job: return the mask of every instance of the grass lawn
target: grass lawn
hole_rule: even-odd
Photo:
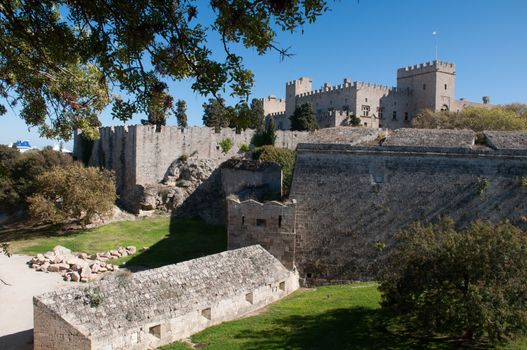
[[[299,290],[292,295],[270,306],[261,314],[240,320],[224,323],[207,329],[191,337],[192,342],[197,344],[196,348],[211,350],[231,350],[242,349],[246,350],[311,349],[354,349],[371,350],[388,349],[392,350],[415,349],[459,349],[460,345],[437,341],[423,341],[409,337],[395,334],[389,331],[390,317],[379,308],[380,294],[375,284],[354,284],[351,285],[330,286],[307,290]],[[519,341],[500,348],[504,350],[527,349],[527,341]],[[175,343],[161,348],[165,350],[184,350],[192,348],[185,343]]]
[[[118,263],[127,263],[134,266],[157,267],[219,252],[226,250],[227,243],[226,232],[224,226],[213,226],[197,220],[172,219],[168,216],[117,222],[93,229],[62,233],[55,233],[48,230],[41,234],[36,233],[32,237],[21,240],[11,241],[10,250],[14,253],[33,255],[51,250],[57,245],[62,245],[74,251],[91,253],[108,251],[123,246],[133,245],[140,249],[144,247],[150,247],[147,251],[114,261]]]

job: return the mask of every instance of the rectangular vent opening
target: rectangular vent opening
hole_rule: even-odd
[[[149,333],[160,339],[161,337],[161,325],[157,325],[149,328]]]
[[[254,298],[254,296],[252,292],[251,293],[247,293],[245,296],[245,300],[251,304],[253,304]]]
[[[206,319],[211,320],[211,308],[206,308],[201,311],[201,315],[206,318]]]

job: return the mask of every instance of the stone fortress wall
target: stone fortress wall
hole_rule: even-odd
[[[229,243],[236,242],[236,247],[258,243],[268,247],[288,265],[292,259],[306,285],[313,285],[374,278],[393,244],[392,236],[401,229],[416,221],[433,221],[444,215],[451,217],[460,228],[475,220],[488,220],[494,223],[507,220],[523,228],[527,227],[527,205],[525,201],[527,190],[522,184],[527,174],[527,133],[511,132],[485,132],[486,145],[476,145],[473,131],[400,129],[388,134],[383,143],[369,141],[359,145],[339,144],[302,144],[298,146],[296,163],[289,197],[295,206],[285,203],[281,210],[287,208],[289,217],[293,217],[289,210],[294,208],[294,229],[287,228],[287,242],[272,227],[269,237],[263,237],[254,223],[258,219],[275,224],[280,211],[255,211],[262,204],[230,201],[229,208],[236,215],[229,215]],[[239,214],[252,218],[245,226],[240,223]],[[387,247],[379,251],[379,244]],[[295,249],[289,244],[295,240]]]
[[[78,159],[85,159],[91,166],[101,166],[116,172],[118,194],[130,190],[138,185],[142,186],[157,183],[162,180],[173,161],[184,155],[200,159],[209,159],[220,163],[230,158],[242,155],[239,150],[243,144],[249,145],[256,131],[249,129],[238,133],[233,129],[223,128],[218,134],[212,128],[204,127],[192,127],[183,129],[176,127],[162,127],[157,133],[154,126],[133,125],[129,126],[100,127],[100,139],[96,141],[89,148],[82,140],[82,134],[75,135],[74,144],[74,156]],[[377,133],[360,128],[323,129],[315,132],[276,131],[275,147],[295,149],[299,143],[312,142],[337,142],[341,140],[367,140],[376,137]],[[233,142],[233,147],[225,154],[219,145],[220,140],[230,138]]]
[[[435,111],[445,110],[457,111],[470,106],[490,106],[488,97],[484,97],[484,104],[455,99],[455,81],[456,69],[454,64],[440,61],[434,61],[397,69],[397,87],[390,87],[379,84],[367,83],[358,81],[354,82],[348,78],[344,79],[342,84],[334,86],[325,82],[320,89],[312,89],[312,79],[305,77],[286,82],[285,105],[268,102],[275,96],[262,99],[264,103],[264,112],[267,118],[274,118],[278,129],[289,130],[290,126],[289,118],[293,113],[296,107],[305,103],[311,103],[317,115],[318,122],[321,127],[328,127],[349,125],[349,117],[353,115],[359,117],[364,127],[398,129],[396,128],[410,127],[412,118],[421,110],[428,109]],[[337,112],[331,116],[330,112]],[[348,117],[342,119],[341,115]]]
[[[235,319],[261,308],[286,296],[298,288],[298,274],[287,269],[262,247],[256,245],[128,275],[119,275],[84,286],[68,288],[34,297],[34,350],[78,349],[83,350],[99,349],[132,350],[152,349],[182,339],[213,325]]]

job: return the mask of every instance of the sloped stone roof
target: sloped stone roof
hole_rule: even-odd
[[[527,149],[527,133],[518,131],[485,131],[484,133],[486,137],[486,143],[491,147],[497,150],[523,150]]]
[[[410,146],[431,147],[454,148],[468,148],[474,146],[475,134],[472,130],[458,130],[436,129],[414,129],[405,128],[395,130],[388,135],[382,146]]]
[[[248,247],[224,252],[176,264],[127,275],[119,275],[84,286],[74,287],[36,296],[34,301],[45,305],[86,336],[94,334],[98,336],[118,332],[125,329],[180,316],[189,312],[210,307],[211,303],[236,295],[252,292],[256,288],[281,280],[287,279],[290,273],[279,261],[259,245],[254,245]]]

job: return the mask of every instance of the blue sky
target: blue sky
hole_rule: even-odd
[[[315,88],[319,88],[324,82],[339,83],[346,77],[362,81],[380,83],[391,86],[396,85],[396,68],[433,60],[435,56],[435,42],[432,32],[438,31],[439,59],[455,63],[457,67],[456,96],[480,102],[482,95],[489,95],[493,104],[517,102],[527,102],[527,0],[347,0],[335,1],[329,0],[331,11],[322,16],[315,24],[305,25],[303,33],[281,33],[277,39],[282,47],[290,47],[294,56],[281,61],[277,53],[272,52],[265,56],[258,56],[254,50],[242,50],[246,65],[255,75],[254,97],[273,95],[283,98],[285,91],[285,82],[303,76],[311,77]],[[30,130],[11,110],[7,115],[0,117],[0,144],[10,143],[20,139],[27,139],[37,146],[58,143],[53,140],[39,139],[37,130]],[[202,103],[208,99],[195,93],[190,89],[191,81],[169,83],[171,93],[178,99],[187,100],[189,121],[190,125],[202,125]],[[119,125],[106,111],[101,117],[104,125]],[[219,48],[219,44],[211,36],[210,45],[213,49]],[[142,116],[137,116],[127,124],[137,124]],[[170,118],[167,123],[172,126],[176,123],[175,118]],[[203,15],[209,16],[206,10],[201,9]],[[231,104],[237,101],[226,99]]]

